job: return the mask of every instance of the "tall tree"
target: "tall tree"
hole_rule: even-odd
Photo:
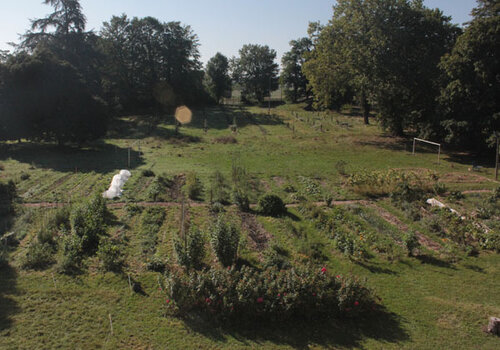
[[[307,53],[309,53],[312,47],[312,40],[308,37],[290,41],[291,50],[285,53],[282,58],[282,71],[280,77],[280,82],[285,88],[286,97],[293,102],[297,102],[300,97],[306,97],[307,93],[307,87],[308,81],[303,73],[302,68],[305,62]]]
[[[239,58],[233,59],[233,80],[242,86],[242,94],[243,98],[252,97],[256,98],[259,103],[263,102],[265,96],[270,96],[270,92],[278,88],[278,65],[275,61],[277,53],[266,45],[249,44],[243,46],[239,51]]]
[[[473,20],[469,23],[464,32],[458,39],[451,53],[443,57],[441,64],[445,77],[445,83],[440,95],[443,117],[441,124],[447,142],[472,148],[478,150],[483,149],[488,145],[493,145],[493,135],[495,131],[500,132],[500,2],[491,0],[479,0],[478,7],[473,10]]]
[[[219,103],[222,97],[228,95],[231,90],[231,79],[229,73],[229,62],[226,56],[220,53],[218,53],[208,61],[206,69],[206,81],[209,92],[215,99]]]
[[[436,80],[438,75],[437,65],[441,56],[450,49],[458,32],[457,27],[450,24],[450,19],[437,10],[430,10],[424,7],[421,0],[337,0],[332,20],[321,32],[318,38],[316,48],[305,68],[306,76],[310,81],[315,93],[321,96],[335,95],[340,101],[350,89],[354,92],[363,111],[365,123],[367,123],[371,104],[376,103],[384,126],[397,134],[402,134],[406,127],[417,127],[420,123],[429,121],[435,112]],[[328,77],[326,82],[322,77]]]
[[[202,82],[203,74],[199,60],[198,39],[189,26],[184,26],[177,22],[163,23],[152,17],[128,19],[125,14],[120,17],[114,16],[109,22],[105,22],[101,33],[103,50],[108,58],[105,70],[105,79],[109,94],[118,98],[120,104],[125,106],[136,105],[149,106],[153,103],[155,96],[169,94],[169,103],[173,106],[183,103],[192,103],[196,101],[203,89]],[[158,85],[162,91],[158,92]]]

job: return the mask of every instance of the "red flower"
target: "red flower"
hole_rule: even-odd
[[[228,265],[227,270],[230,270],[231,268],[231,266],[229,266]]]
[[[257,303],[263,303],[264,300],[263,297],[259,297],[258,299],[257,297]]]
[[[281,297],[281,294],[279,292],[277,296],[280,297]]]
[[[170,303],[170,299],[166,299],[166,303],[169,304]]]
[[[322,267],[321,271],[322,273],[326,273],[327,270],[326,267]]]
[[[338,275],[337,274],[336,278],[340,278],[342,276]]]
[[[282,294],[285,296],[288,294],[285,292]]]
[[[357,301],[355,301],[354,304],[354,306],[359,306],[359,302]]]
[[[211,302],[211,300],[208,296],[205,300],[207,304],[210,304]]]

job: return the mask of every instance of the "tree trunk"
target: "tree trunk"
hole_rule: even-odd
[[[364,121],[365,126],[366,125],[369,125],[369,117],[370,107],[371,107],[366,97],[365,93],[362,93],[361,100],[361,104]]]

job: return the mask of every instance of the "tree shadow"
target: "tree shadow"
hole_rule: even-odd
[[[272,343],[278,346],[287,346],[297,349],[308,349],[312,346],[342,348],[360,347],[363,340],[369,338],[383,342],[396,344],[409,339],[407,332],[401,326],[402,321],[399,316],[382,308],[377,313],[365,318],[353,319],[341,319],[319,320],[295,319],[291,321],[279,321],[261,320],[257,322],[237,322],[215,323],[200,317],[190,317],[183,320],[186,326],[194,332],[217,342],[226,342],[228,337],[233,337],[244,345],[252,346],[256,344]]]
[[[16,285],[17,274],[13,268],[9,265],[5,265],[7,266],[0,267],[0,331],[6,330],[11,327],[12,323],[12,316],[20,311],[20,309],[16,302],[12,299],[12,295],[18,294],[18,291]]]
[[[457,268],[450,263],[432,256],[428,255],[419,255],[415,257],[418,260],[423,264],[433,265],[434,266],[446,268],[454,270]]]
[[[21,143],[0,143],[0,160],[14,159],[22,163],[29,164],[34,168],[50,169],[61,172],[81,172],[86,173],[90,172],[105,173],[126,167],[128,160],[128,149],[100,141],[97,141],[84,148],[60,147],[54,144],[46,143],[25,142]],[[130,168],[136,168],[144,164],[143,156],[136,150],[130,149]]]
[[[394,151],[403,151],[412,152],[412,146],[411,141],[401,138],[396,137],[388,134],[384,134],[379,136],[371,138],[356,140],[355,143],[360,146],[367,146],[382,149]],[[419,151],[421,153],[431,152],[429,151]]]
[[[364,262],[360,261],[355,261],[356,264],[366,269],[372,273],[374,273],[381,274],[381,273],[385,274],[394,275],[398,275],[398,273],[397,272],[387,268],[379,266],[378,267],[376,263],[368,264]]]

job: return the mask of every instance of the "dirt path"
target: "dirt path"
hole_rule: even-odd
[[[248,236],[251,240],[250,244],[255,250],[262,251],[267,248],[269,240],[273,237],[256,219],[255,215],[247,213],[240,213],[242,229],[248,233]]]

